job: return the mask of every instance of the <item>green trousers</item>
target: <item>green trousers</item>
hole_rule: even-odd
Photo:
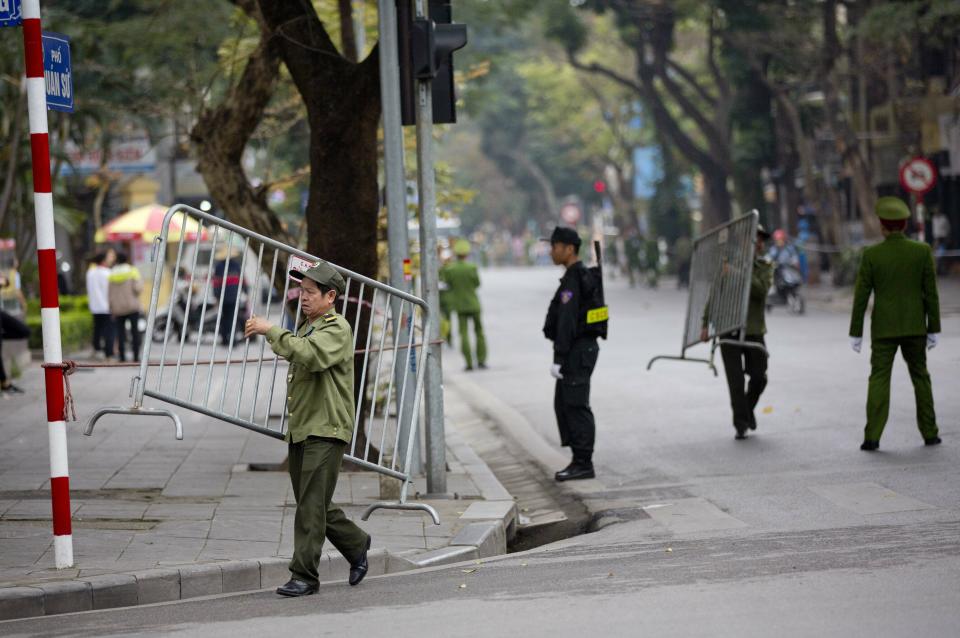
[[[331,503],[341,466],[346,443],[337,440],[317,437],[309,437],[302,442],[289,444],[288,468],[297,505],[294,526],[294,552],[289,568],[293,577],[310,584],[318,584],[318,566],[324,541],[327,537],[337,550],[350,561],[360,557],[366,545],[368,535],[347,517],[340,508]]]
[[[461,344],[461,349],[468,368],[473,368],[473,360],[470,341],[468,335],[468,321],[473,321],[474,332],[476,343],[476,356],[478,365],[485,365],[487,354],[485,338],[481,320],[480,313],[462,313],[458,312],[457,315],[459,327],[459,336]]]
[[[866,411],[867,417],[864,439],[874,441],[879,441],[888,418],[889,411],[891,374],[896,353],[899,348],[907,365],[914,388],[916,407],[917,424],[922,436],[926,439],[937,436],[938,432],[934,408],[931,379],[926,366],[926,336],[916,336],[873,340],[871,346],[871,363],[872,369],[869,381]]]

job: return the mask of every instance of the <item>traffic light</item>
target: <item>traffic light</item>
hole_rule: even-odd
[[[467,43],[466,25],[452,23],[452,13],[450,0],[430,0],[428,6],[429,18],[414,18],[410,0],[396,0],[398,24],[399,58],[400,62],[401,116],[403,125],[416,124],[417,80],[431,80],[433,116],[433,123],[452,123],[456,122],[454,84],[453,51],[460,49]]]

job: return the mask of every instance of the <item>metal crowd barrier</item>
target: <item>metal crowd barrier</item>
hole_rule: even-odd
[[[649,361],[647,369],[651,369],[656,361],[663,359],[706,363],[715,374],[714,356],[717,346],[727,343],[745,347],[764,349],[761,345],[745,341],[745,334],[759,213],[755,210],[713,229],[694,240],[687,307],[680,356],[658,355]],[[711,343],[710,355],[708,359],[687,357],[687,351],[702,342],[701,333],[705,321]]]
[[[178,439],[183,438],[180,421],[173,412],[143,407],[145,396],[230,423],[283,441],[287,430],[287,362],[273,354],[263,337],[243,339],[243,322],[254,314],[288,329],[299,324],[301,311],[299,297],[291,287],[288,269],[305,270],[319,258],[185,205],[174,206],[167,212],[152,254],[156,265],[139,372],[131,381],[132,407],[99,409],[87,424],[84,434],[91,435],[96,421],[105,414],[161,415],[174,419]],[[378,508],[427,511],[438,525],[438,513],[427,504],[407,502],[415,446],[420,445],[417,435],[427,350],[422,344],[430,328],[431,317],[424,300],[369,278],[333,265],[345,277],[346,289],[334,308],[352,324],[356,367],[359,371],[353,437],[344,459],[402,482],[398,501],[374,503],[367,508],[363,520]],[[159,303],[161,291],[170,291],[166,304]]]

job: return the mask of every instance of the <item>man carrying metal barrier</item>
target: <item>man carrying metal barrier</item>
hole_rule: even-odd
[[[296,502],[294,550],[290,566],[291,580],[276,590],[282,596],[301,596],[315,593],[318,588],[318,565],[325,536],[350,563],[349,584],[356,585],[363,579],[368,569],[367,556],[372,538],[346,517],[343,511],[331,503],[347,444],[352,440],[355,414],[354,397],[354,358],[352,331],[346,319],[334,311],[334,303],[345,291],[345,279],[331,266],[322,260],[304,273],[291,269],[290,276],[301,281],[300,295],[303,318],[295,334],[254,315],[246,321],[244,336],[264,335],[275,353],[289,362],[287,405],[290,425],[285,438],[289,446],[288,467]]]
[[[757,225],[753,262],[750,275],[749,300],[745,328],[735,332],[720,335],[720,348],[730,396],[736,440],[745,439],[747,430],[756,430],[757,424],[754,410],[767,383],[768,354],[765,347],[765,306],[767,294],[772,282],[773,274],[773,265],[764,258],[764,242],[771,236],[762,226]],[[705,342],[709,339],[709,327],[711,320],[711,312],[719,305],[711,300],[705,307],[702,319],[701,340]],[[725,262],[718,276],[729,277],[729,262]],[[752,347],[747,344],[757,344],[761,347]],[[745,387],[746,375],[750,379]],[[738,339],[745,344],[737,343]]]

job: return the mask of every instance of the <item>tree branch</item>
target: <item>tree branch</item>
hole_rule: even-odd
[[[596,63],[584,63],[577,59],[574,52],[568,51],[567,53],[568,61],[575,69],[604,76],[638,93],[643,94],[644,90],[642,86],[610,69]]]
[[[705,101],[712,107],[717,105],[718,98],[710,94],[708,90],[699,82],[696,79],[691,73],[668,57],[666,63],[668,71],[673,71],[679,76]]]
[[[726,100],[731,96],[731,88],[725,77],[720,70],[716,60],[716,55],[715,40],[716,36],[715,17],[712,9],[710,13],[708,29],[707,56],[707,63],[722,98]]]
[[[341,38],[342,55],[352,62],[358,62],[358,57],[357,39],[354,29],[352,0],[338,0],[339,18]]]
[[[715,123],[710,121],[704,112],[693,103],[679,85],[666,72],[656,73],[661,82],[682,110],[699,128],[718,158],[724,158],[725,165],[729,156],[728,142],[725,136]]]

